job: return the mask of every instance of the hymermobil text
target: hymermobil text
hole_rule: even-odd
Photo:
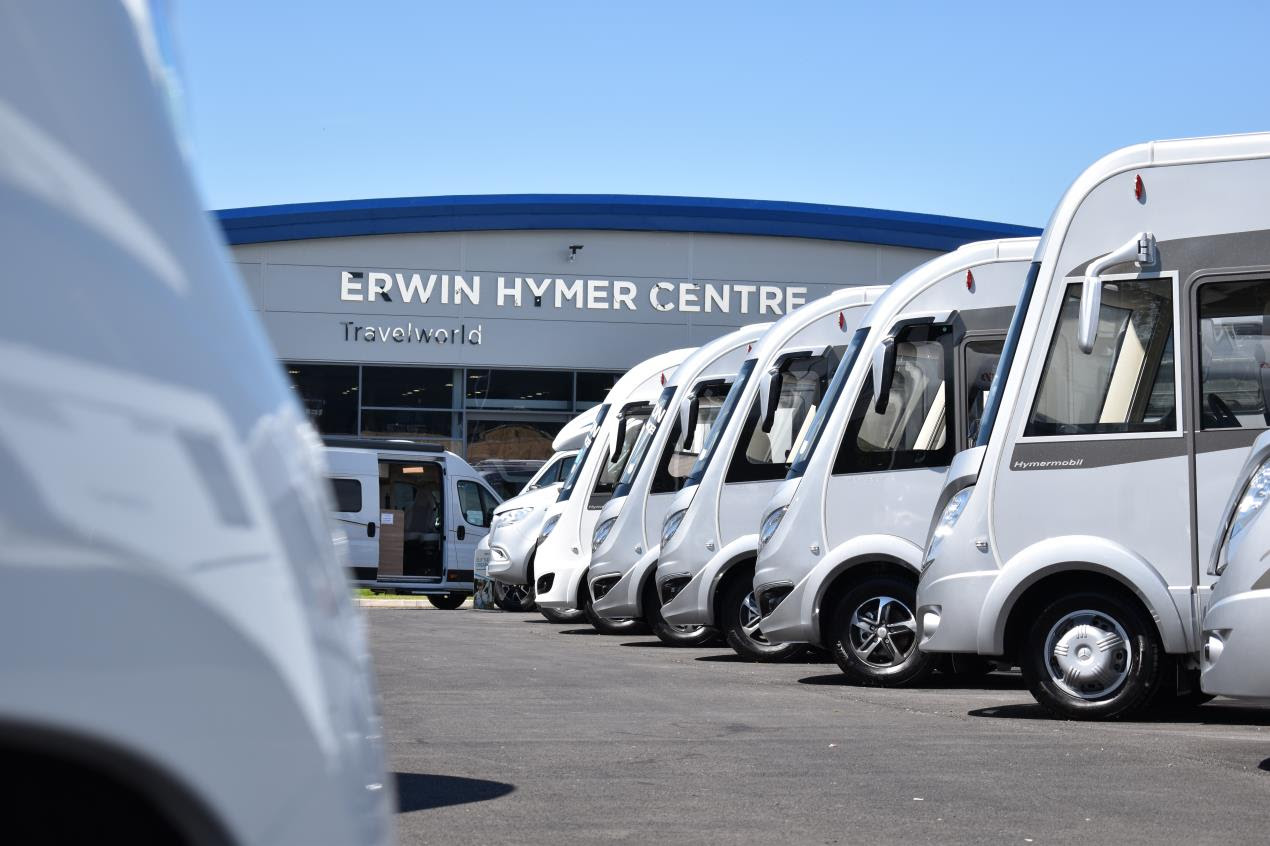
[[[806,303],[806,287],[724,282],[659,281],[642,286],[629,280],[512,276],[485,277],[473,274],[431,273],[341,272],[340,299],[346,302],[387,302],[453,305],[481,305],[484,292],[499,307],[550,307],[555,309],[637,311],[646,306],[657,312],[751,313],[782,315]],[[490,283],[483,293],[483,281]]]

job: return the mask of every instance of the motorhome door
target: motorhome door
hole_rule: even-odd
[[[493,492],[479,480],[473,477],[456,476],[452,474],[450,478],[450,502],[454,504],[448,517],[447,538],[446,581],[471,581],[473,577],[473,564],[477,547],[481,539],[487,535],[494,510],[499,501]]]

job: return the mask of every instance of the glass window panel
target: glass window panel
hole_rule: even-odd
[[[1030,419],[1024,435],[1084,435],[1088,434],[1169,431],[1176,428],[1174,379],[1172,345],[1173,301],[1171,281],[1164,278],[1107,282],[1103,284],[1098,336],[1091,354],[1080,351],[1077,341],[1081,285],[1069,284]]]
[[[363,406],[412,407],[450,409],[453,405],[453,388],[454,370],[447,368],[400,367],[365,366],[363,370],[362,395]]]
[[[716,422],[732,386],[730,382],[719,380],[700,385],[695,392],[696,416],[691,438],[682,438],[681,416],[676,415],[650,488],[651,493],[661,493],[676,492],[681,489],[700,456],[709,433]]]
[[[517,495],[542,466],[542,462],[538,460],[489,459],[473,463],[474,467],[500,496],[505,499]],[[552,483],[548,482],[540,482],[540,486]]]
[[[614,443],[608,452],[605,462],[597,479],[590,501],[589,508],[601,508],[611,495],[632,453],[640,432],[654,410],[649,403],[628,405],[622,410],[618,431],[614,433]]]
[[[570,406],[572,387],[572,373],[568,371],[549,371],[498,369],[468,369],[465,390],[467,408],[480,409],[484,408],[531,409],[556,409],[567,410]]]
[[[459,507],[464,519],[468,524],[479,527],[487,527],[489,522],[481,487],[477,482],[466,480],[458,480],[457,485]]]
[[[367,437],[400,438],[434,443],[454,452],[461,453],[462,444],[452,436],[459,416],[453,412],[437,411],[403,411],[363,409],[362,414],[362,435]]]
[[[1244,427],[1263,428],[1270,424],[1270,411],[1267,407],[1266,397],[1270,382],[1270,288],[1270,280],[1209,283],[1199,289],[1198,302],[1201,357],[1200,364],[1201,379],[1199,403],[1201,426],[1206,429]]]
[[[604,402],[609,391],[623,374],[614,372],[577,372],[576,377],[576,403],[575,408],[580,411],[597,405]]]
[[[1003,349],[1003,339],[970,340],[963,348],[966,385],[966,439],[965,448],[973,447],[976,442],[980,423],[987,400]]]
[[[355,479],[331,478],[335,506],[334,510],[338,512],[355,513],[362,511],[362,486],[360,481]]]
[[[287,363],[285,369],[312,423],[322,434],[357,434],[358,385],[358,368],[354,366]]]
[[[545,460],[553,454],[552,443],[567,420],[519,420],[515,419],[499,420],[473,420],[469,418],[467,425],[467,459],[472,463],[493,459],[520,460],[524,459]]]

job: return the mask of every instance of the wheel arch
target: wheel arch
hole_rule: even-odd
[[[853,538],[828,551],[823,562],[816,567],[808,577],[814,583],[814,590],[808,592],[809,606],[804,609],[804,614],[810,614],[821,644],[826,642],[826,634],[836,605],[854,582],[854,578],[868,573],[889,574],[912,579],[915,586],[920,568],[921,549],[904,539],[889,535],[867,535]]]

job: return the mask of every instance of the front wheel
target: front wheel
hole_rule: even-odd
[[[805,654],[806,644],[792,643],[776,643],[768,640],[761,631],[761,617],[757,602],[751,590],[751,579],[743,576],[731,578],[724,586],[720,598],[722,608],[720,627],[728,644],[739,655],[754,661],[767,663],[785,661]]]
[[[1113,594],[1081,593],[1060,598],[1041,611],[1028,632],[1020,663],[1021,675],[1038,702],[1055,715],[1067,719],[1118,719],[1132,716],[1146,709],[1162,690],[1164,653],[1153,623],[1135,603]]]
[[[599,615],[594,609],[591,594],[585,573],[579,586],[578,604],[586,619],[599,633],[608,635],[631,634],[642,634],[647,632],[642,620],[634,619],[610,620]]]
[[[459,592],[454,592],[446,594],[428,594],[427,598],[431,605],[440,610],[454,610],[459,608],[468,598],[468,594]]]
[[[580,610],[559,610],[538,606],[536,602],[536,592],[534,582],[526,586],[531,602],[548,622],[555,624],[575,624],[585,621],[585,614]]]
[[[855,684],[878,687],[894,687],[915,684],[925,679],[935,670],[936,658],[919,651],[915,617],[912,609],[916,607],[916,587],[912,582],[891,576],[873,576],[866,579],[848,591],[839,602],[828,628],[827,645],[843,673]]]
[[[532,603],[530,599],[528,587],[524,585],[513,585],[494,581],[491,587],[493,602],[500,609],[506,612],[520,612],[530,610]]]
[[[645,622],[657,638],[667,645],[679,647],[699,647],[716,645],[720,639],[718,630],[710,626],[672,625],[666,621],[661,612],[661,604],[654,577],[650,576],[643,592],[642,600]]]

